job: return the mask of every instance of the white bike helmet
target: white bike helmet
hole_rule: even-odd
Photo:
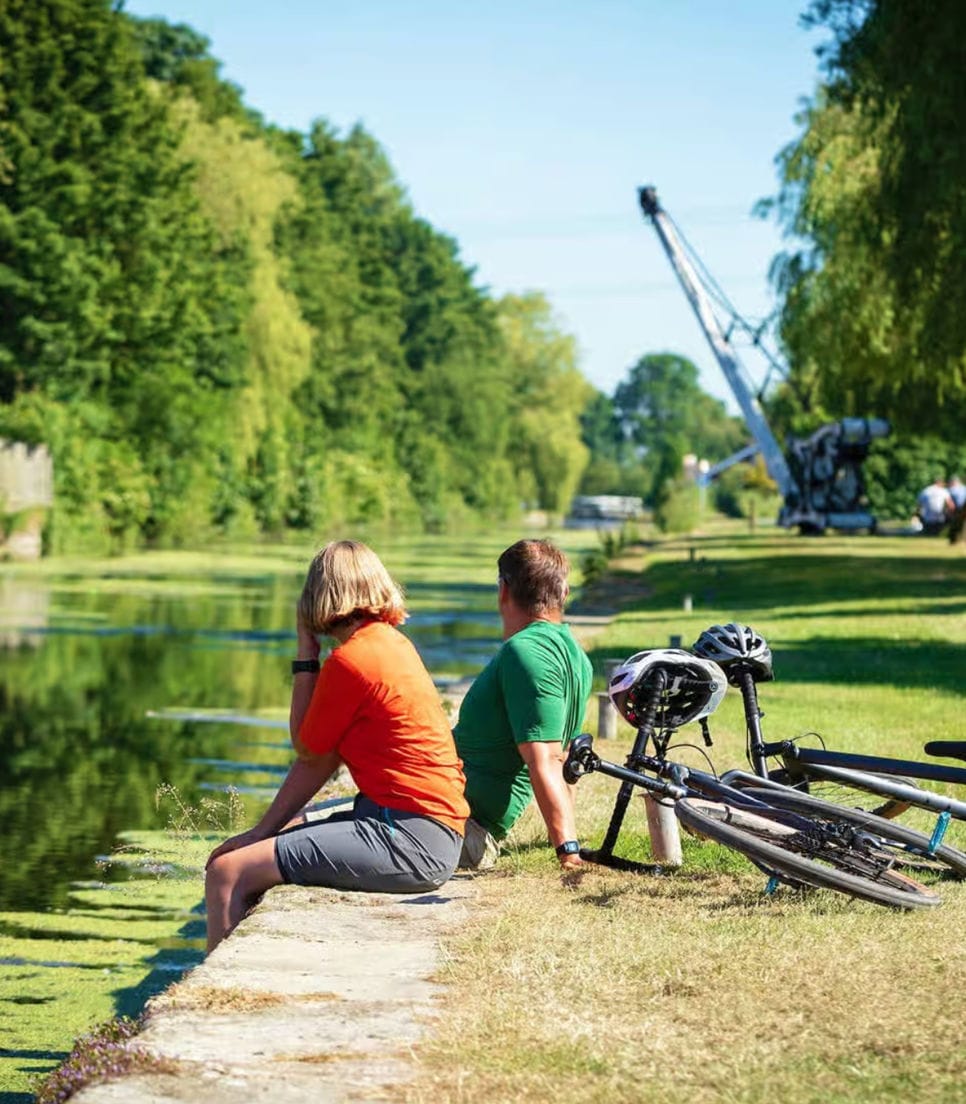
[[[724,697],[727,687],[727,680],[723,671],[716,663],[693,655],[681,649],[653,649],[636,653],[622,663],[609,679],[608,693],[616,708],[631,725],[637,726],[646,705],[654,674],[659,670],[665,672],[666,682],[659,705],[655,727],[661,729],[671,729],[706,717],[715,711]]]
[[[714,625],[702,632],[692,649],[696,655],[713,661],[723,668],[729,681],[734,685],[738,685],[738,673],[742,670],[750,671],[756,683],[774,679],[771,650],[764,638],[750,626],[731,622],[725,625]]]

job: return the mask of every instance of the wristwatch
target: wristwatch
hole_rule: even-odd
[[[576,840],[567,840],[558,845],[555,849],[557,856],[561,857],[565,855],[579,855],[580,851],[580,843]]]
[[[291,668],[293,676],[299,673],[317,673],[320,669],[320,664],[318,659],[296,659],[292,661]]]

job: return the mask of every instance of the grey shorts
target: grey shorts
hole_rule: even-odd
[[[428,817],[380,806],[360,794],[356,798],[352,809],[288,829],[275,838],[275,858],[285,883],[365,891],[397,893],[425,892],[440,887],[456,869],[463,840],[458,832]]]

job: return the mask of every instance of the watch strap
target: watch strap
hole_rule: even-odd
[[[556,846],[555,851],[558,857],[566,855],[575,855],[580,853],[580,843],[576,840],[567,840]]]
[[[292,661],[291,668],[293,675],[301,673],[317,673],[320,669],[320,664],[318,659],[296,659]]]

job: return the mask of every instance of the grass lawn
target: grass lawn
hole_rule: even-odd
[[[734,853],[686,837],[684,869],[662,879],[589,867],[578,884],[564,885],[531,809],[495,869],[476,877],[480,905],[460,936],[451,940],[441,978],[447,986],[436,1034],[420,1049],[421,1077],[403,1093],[408,1101],[747,1102],[966,1101],[966,1048],[962,1036],[966,974],[966,883],[941,882],[942,906],[916,914],[894,911],[826,892],[764,894],[765,877]],[[766,737],[818,732],[835,749],[915,756],[926,739],[961,739],[962,681],[966,656],[966,554],[938,539],[851,537],[804,538],[768,529],[753,533],[725,527],[700,537],[657,543],[622,559],[616,573],[639,588],[641,574],[650,589],[591,642],[595,667],[679,635],[687,647],[708,624],[737,620],[754,625],[773,646],[777,681],[760,688]],[[578,823],[585,844],[600,844],[618,784],[595,774],[578,783]],[[720,771],[745,762],[741,700],[733,690],[712,720],[714,766]],[[643,802],[633,799],[617,851],[632,858],[648,858]],[[624,726],[619,740],[596,749],[620,762],[633,734]],[[955,822],[946,840],[966,849],[966,824]],[[681,731],[680,742],[701,745],[697,725]],[[679,757],[704,765],[699,750],[683,748]]]

